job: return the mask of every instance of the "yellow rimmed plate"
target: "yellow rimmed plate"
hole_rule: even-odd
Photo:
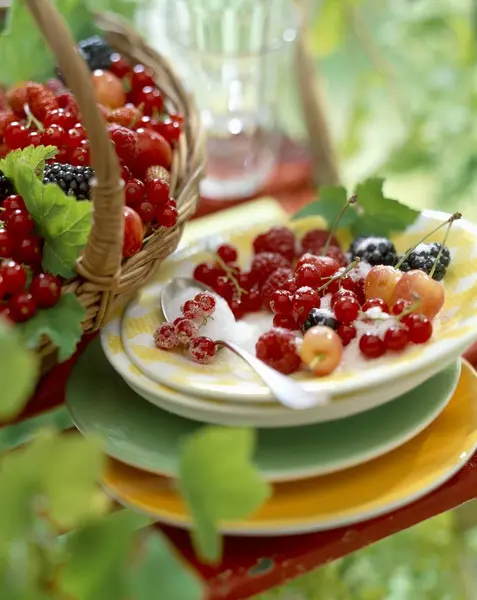
[[[387,513],[420,498],[443,484],[462,468],[477,448],[477,379],[475,371],[465,362],[460,381],[452,400],[438,418],[421,434],[400,448],[376,460],[342,472],[297,482],[274,484],[272,497],[257,514],[246,520],[222,525],[221,530],[226,534],[260,536],[293,534],[324,530],[355,523]],[[161,522],[185,528],[190,527],[190,519],[184,503],[178,494],[173,480],[147,473],[112,460],[103,479],[104,486],[108,493],[122,504],[147,514]]]

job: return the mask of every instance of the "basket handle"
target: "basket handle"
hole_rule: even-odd
[[[107,132],[104,119],[97,106],[90,70],[76,49],[76,44],[63,18],[50,0],[26,0],[29,9],[45,39],[55,56],[68,86],[73,93],[78,104],[87,133],[90,144],[92,166],[95,172],[95,179],[91,183],[94,212],[91,232],[83,254],[78,261],[77,268],[79,274],[102,290],[113,290],[118,282],[121,267],[124,230],[124,193],[119,162]]]

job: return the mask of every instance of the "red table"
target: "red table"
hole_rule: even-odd
[[[466,467],[444,486],[420,500],[391,514],[356,525],[322,533],[270,538],[229,538],[225,540],[225,550],[222,562],[217,568],[200,564],[195,557],[189,539],[188,533],[171,527],[161,527],[182,554],[208,583],[207,600],[243,600],[278,585],[336,559],[471,500],[477,496],[477,453]],[[265,194],[272,194],[279,198],[290,212],[307,202],[314,192],[309,184],[311,169],[305,155],[289,144],[284,144],[282,163]],[[87,336],[82,342],[75,357],[52,371],[41,381],[34,396],[16,422],[22,421],[64,404],[65,383],[77,358],[94,336]],[[200,216],[228,207],[231,203],[204,200],[198,212]],[[469,351],[466,356],[471,363],[477,366],[477,347]]]

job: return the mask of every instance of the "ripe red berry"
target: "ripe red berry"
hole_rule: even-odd
[[[12,213],[16,210],[26,210],[26,206],[22,197],[18,195],[10,195],[5,199],[3,203],[3,207],[7,216]]]
[[[357,297],[355,293],[350,290],[345,289],[341,288],[343,289],[340,289],[332,295],[331,301],[330,306],[331,304],[331,308],[333,308],[336,302],[340,299],[344,297],[352,298],[357,300]]]
[[[121,176],[121,177],[125,183],[129,182],[132,177],[130,169],[125,165],[122,165]]]
[[[37,147],[43,144],[43,133],[38,131],[29,131],[27,139],[27,145],[32,145],[36,147]]]
[[[194,270],[193,276],[195,280],[210,286],[213,280],[212,278],[215,271],[206,263],[202,263],[197,266]]]
[[[179,341],[176,334],[176,330],[174,325],[170,323],[166,322],[160,325],[157,329],[154,334],[154,342],[157,348],[165,350],[169,350],[174,348],[178,345]]]
[[[143,106],[144,115],[149,116],[162,112],[164,108],[164,100],[163,96],[157,87],[151,85],[147,85],[140,91],[136,93],[135,97],[137,105]]]
[[[403,318],[403,321],[409,330],[409,337],[410,341],[416,344],[421,344],[426,342],[431,338],[433,331],[432,323],[429,318],[421,314],[411,314]]]
[[[216,355],[216,346],[214,342],[210,339],[206,337],[199,337],[193,340],[192,340],[189,346],[189,351],[190,355],[195,362],[202,364],[207,364],[211,363],[214,359]]]
[[[322,279],[326,279],[334,275],[340,268],[341,264],[332,258],[325,256],[316,256],[309,253],[303,254],[297,262],[295,269],[295,272],[302,266],[305,264],[311,264],[315,266],[320,270]]]
[[[169,117],[161,121],[153,121],[151,125],[156,132],[163,136],[166,141],[172,146],[177,143],[179,139],[182,132],[182,124],[176,120]]]
[[[14,244],[13,239],[9,232],[4,229],[0,229],[0,258],[11,258],[13,250]]]
[[[334,310],[336,318],[342,323],[349,324],[356,320],[358,316],[360,308],[359,302],[354,298],[344,296],[346,297],[339,298],[334,304]]]
[[[32,318],[37,313],[37,306],[31,294],[25,290],[12,296],[8,303],[11,318],[15,323],[24,322]]]
[[[217,250],[217,255],[221,258],[223,262],[227,264],[231,264],[236,262],[238,257],[238,253],[237,249],[233,246],[229,244],[222,244]]]
[[[295,235],[291,230],[286,227],[278,226],[272,228],[267,232],[256,237],[253,243],[255,254],[266,252],[281,254],[291,262],[295,255],[295,246],[296,242]]]
[[[247,313],[256,312],[262,309],[262,297],[257,289],[253,289],[241,295],[241,303],[243,308]]]
[[[242,300],[236,299],[238,298],[233,298],[232,300],[228,302],[230,308],[234,316],[237,321],[241,319],[245,314],[245,309],[241,301]]]
[[[164,206],[169,200],[169,185],[162,179],[157,178],[153,178],[148,181],[146,185],[146,189],[147,197],[148,201],[157,206]]]
[[[343,342],[343,346],[347,346],[357,335],[357,331],[354,325],[350,324],[346,324],[342,323],[338,328],[337,332]]]
[[[363,312],[365,312],[370,309],[373,308],[380,308],[382,312],[387,313],[389,313],[389,308],[386,302],[383,300],[379,298],[375,298],[366,301],[362,308]]]
[[[270,306],[271,309],[274,314],[286,315],[289,316],[293,313],[293,302],[292,304],[293,297],[291,293],[287,291],[283,290],[277,290],[271,295]]]
[[[225,276],[221,276],[216,279],[216,281],[212,283],[216,292],[229,303],[231,302],[234,296],[236,291],[234,286],[232,282]]]
[[[295,319],[291,316],[287,315],[275,314],[273,320],[273,327],[281,328],[293,331],[299,330],[298,324]]]
[[[5,129],[4,134],[4,140],[10,150],[16,149],[20,149],[25,148],[28,144],[28,139],[29,131],[26,126],[22,124],[18,121],[15,121],[8,124]]]
[[[183,314],[186,319],[194,319],[198,318],[202,316],[202,310],[198,302],[194,300],[187,300],[181,309]]]
[[[395,351],[400,351],[405,348],[409,341],[409,331],[407,327],[401,324],[399,324],[389,328],[386,332],[384,338],[384,342],[388,350]]]
[[[16,246],[14,252],[14,258],[19,262],[34,268],[38,267],[41,263],[41,255],[42,241],[37,235],[26,235]]]
[[[169,199],[169,201],[163,206],[159,207],[157,211],[155,216],[158,224],[166,228],[173,227],[177,222],[179,216],[175,201],[173,199]]]
[[[53,123],[47,127],[43,133],[42,140],[43,145],[52,145],[58,147],[63,146],[66,142],[67,134],[63,127],[55,123]]]
[[[201,312],[201,316],[209,316],[214,313],[216,305],[216,301],[213,295],[207,292],[202,292],[197,294],[194,299],[198,304],[200,308]]]
[[[320,307],[321,302],[320,295],[310,287],[301,287],[294,293],[292,302],[294,311],[298,317],[306,318],[311,310],[311,309]]]
[[[130,179],[125,186],[125,196],[126,204],[131,207],[135,208],[140,205],[143,200],[145,196],[146,188],[145,184],[141,181],[137,179]]]
[[[47,113],[43,122],[45,129],[47,129],[53,125],[57,125],[61,127],[66,132],[71,129],[74,128],[77,121],[76,116],[72,113],[62,108],[59,108]]]
[[[406,310],[411,306],[410,302],[406,300],[400,299],[393,305],[392,310],[392,314],[397,316],[404,312]]]
[[[61,296],[61,282],[59,278],[49,273],[41,273],[34,276],[30,285],[29,291],[39,308],[48,308],[54,306],[59,300]]]
[[[90,162],[90,153],[88,147],[82,146],[76,148],[71,151],[69,160],[71,165],[78,166],[89,166]],[[81,142],[82,145],[85,140]]]
[[[7,222],[7,226],[8,232],[14,236],[24,236],[29,234],[33,231],[34,227],[34,220],[28,212],[21,210],[17,209],[12,213],[8,217]]]
[[[385,354],[386,348],[385,343],[376,335],[370,333],[366,333],[359,339],[359,347],[362,354],[367,358],[375,359],[380,357]]]
[[[197,336],[198,331],[199,327],[194,321],[184,318],[179,318],[174,322],[176,335],[179,343],[187,345],[191,340]]]
[[[0,265],[0,275],[2,276],[5,288],[5,293],[10,294],[15,294],[21,292],[25,287],[27,280],[27,274],[24,267],[14,261],[10,260]]]
[[[122,79],[127,75],[131,73],[132,69],[128,62],[118,53],[113,53],[110,58],[110,63],[109,70],[115,75],[119,78]]]
[[[307,232],[302,239],[301,244],[303,253],[309,253],[317,255],[321,254],[323,248],[327,241],[329,236],[329,232],[325,230],[319,229],[314,229]],[[340,247],[339,242],[336,237],[332,236],[330,243],[330,246]]]
[[[86,139],[86,135],[84,130],[77,126],[68,130],[67,135],[65,139],[65,143],[69,148],[74,149],[81,147],[81,142]]]
[[[266,280],[261,289],[261,294],[264,307],[269,309],[272,295],[274,291],[285,288],[292,276],[292,270],[288,267],[283,267],[274,271]],[[288,287],[286,290],[293,294],[298,289],[295,283],[293,281],[293,287]],[[251,280],[255,283],[255,278],[256,274],[252,272],[251,275]]]
[[[151,86],[155,85],[153,77],[153,73],[152,69],[141,64],[136,64],[133,68],[130,81],[132,91],[136,93],[141,91],[144,87]]]
[[[298,287],[298,286],[294,278],[289,278],[291,279],[286,280],[284,284],[282,285],[281,289],[288,291],[292,294],[293,294],[297,291]]]
[[[298,287],[308,286],[314,288],[316,288],[320,286],[322,279],[321,270],[316,266],[312,264],[304,264],[295,271],[295,279]]]
[[[301,361],[297,348],[295,335],[291,331],[284,329],[272,329],[272,330],[260,336],[256,344],[256,356],[268,365],[284,374],[291,374],[299,369]]]
[[[138,213],[144,223],[149,223],[153,221],[155,217],[156,211],[154,205],[147,201],[143,201],[135,207],[136,212]]]
[[[109,133],[114,145],[117,156],[128,165],[133,164],[136,159],[138,152],[138,137],[136,133],[126,127],[116,124],[109,125]]]
[[[263,285],[271,274],[279,269],[286,268],[290,268],[290,261],[280,254],[265,252],[263,253],[256,254],[252,261],[250,272],[259,285]],[[291,271],[288,278],[291,276]]]

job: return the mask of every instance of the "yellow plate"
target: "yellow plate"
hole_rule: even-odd
[[[461,378],[455,393],[447,408],[425,431],[402,447],[372,462],[338,473],[296,482],[275,484],[273,496],[257,514],[244,521],[223,524],[222,532],[234,535],[282,535],[324,530],[358,522],[387,513],[420,498],[443,484],[464,466],[477,448],[477,375],[468,363],[464,363]],[[188,513],[171,480],[144,472],[112,460],[104,478],[104,487],[120,503],[146,513],[161,522],[187,528],[191,525]]]

